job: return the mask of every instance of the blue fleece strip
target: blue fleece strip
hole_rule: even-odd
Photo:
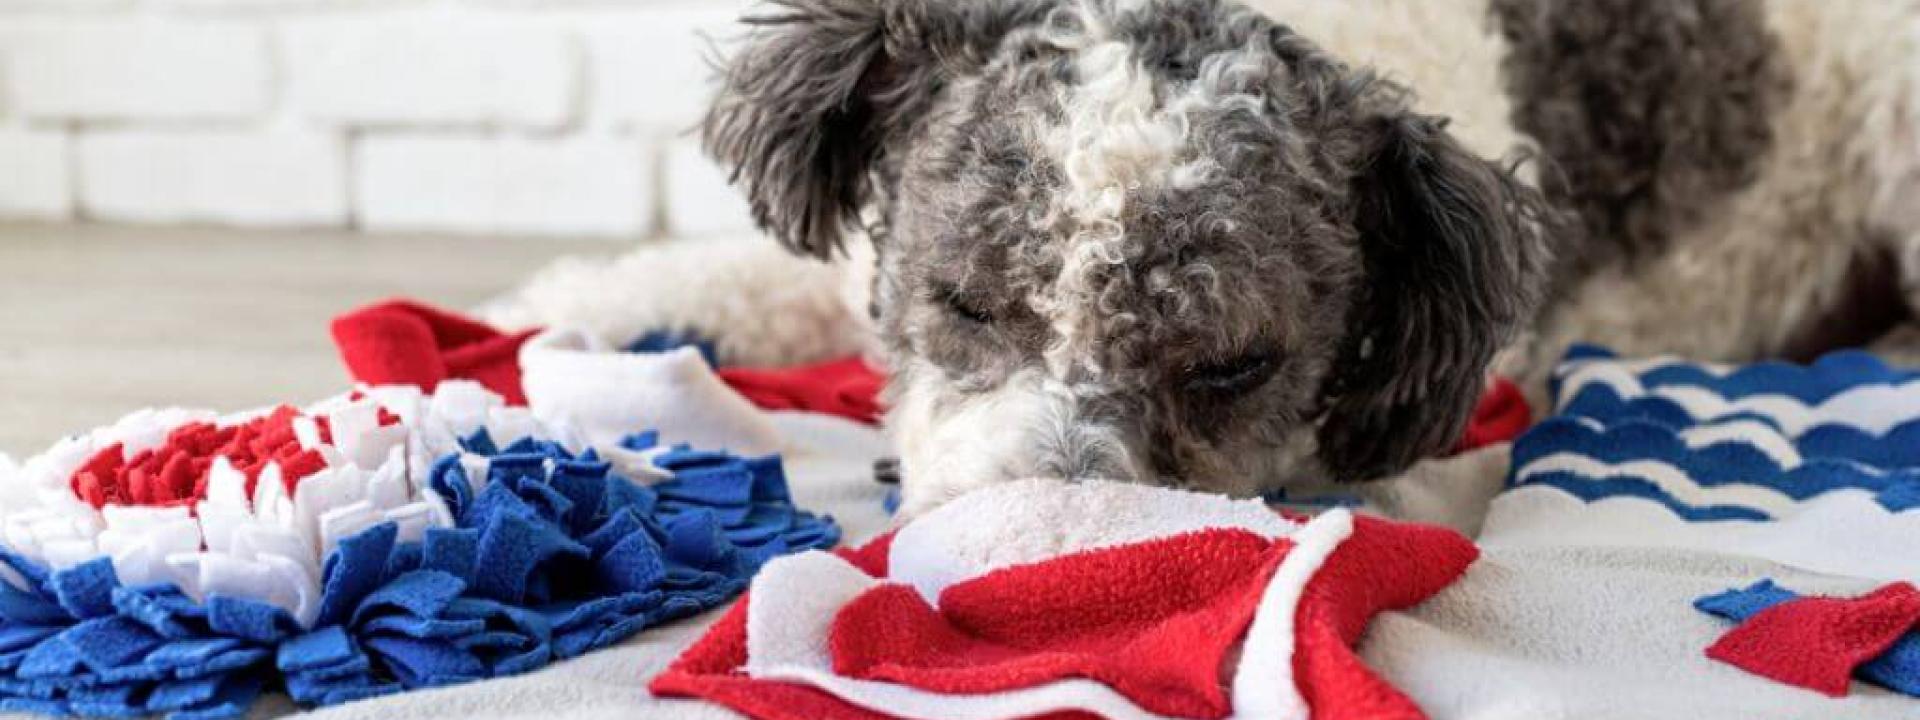
[[[780,461],[679,448],[665,452],[663,467],[680,474],[651,489],[621,476],[591,451],[575,457],[555,443],[522,439],[502,445],[481,430],[461,443],[486,460],[478,494],[457,454],[436,460],[428,481],[454,511],[457,527],[428,529],[420,542],[398,543],[398,526],[386,522],[342,540],[323,565],[317,624],[304,629],[284,610],[261,602],[215,594],[198,603],[172,585],[122,587],[105,557],[53,572],[0,549],[0,561],[14,568],[25,585],[0,584],[0,708],[109,716],[229,717],[242,715],[266,682],[283,687],[297,703],[320,705],[524,672],[623,640],[644,629],[718,606],[744,590],[753,572],[776,555],[837,544],[840,529],[830,520],[794,508]],[[626,447],[652,447],[658,436],[647,434],[625,438]]]
[[[1553,416],[1528,431],[1514,443],[1509,486],[1526,473],[1524,483],[1556,488],[1590,502],[1616,496],[1642,497],[1657,502],[1690,521],[1771,520],[1775,514],[1761,508],[1735,504],[1696,506],[1681,502],[1659,485],[1623,466],[1640,461],[1654,461],[1677,471],[1700,489],[1747,486],[1769,489],[1801,503],[1838,491],[1864,491],[1890,513],[1920,509],[1920,417],[1901,422],[1881,432],[1866,431],[1839,418],[1789,434],[1775,421],[1757,413],[1736,413],[1708,419],[1694,418],[1676,402],[1655,396],[1624,397],[1606,382],[1584,384]],[[1894,368],[1863,352],[1840,352],[1825,357],[1806,367],[1767,362],[1720,372],[1695,364],[1675,364],[1636,372],[1639,383],[1650,388],[1685,386],[1691,391],[1713,393],[1730,401],[1761,396],[1789,397],[1813,405],[1858,388],[1920,382],[1920,370]],[[1800,460],[1786,467],[1755,442],[1732,434],[1698,446],[1681,435],[1690,430],[1728,425],[1737,422],[1757,422],[1794,447]],[[1553,455],[1573,455],[1615,467],[1601,476],[1566,471],[1527,473],[1532,464]],[[1555,391],[1577,362],[1611,362],[1615,356],[1603,347],[1577,346],[1567,351],[1567,364],[1556,374]]]
[[[1672,363],[1638,373],[1635,377],[1646,387],[1688,386],[1701,388],[1730,400],[1762,395],[1786,395],[1806,404],[1816,404],[1848,390],[1867,385],[1899,385],[1920,377],[1920,370],[1892,366],[1870,353],[1857,350],[1841,350],[1823,356],[1806,366],[1774,361],[1752,363],[1721,375],[1698,363]],[[1576,362],[1618,360],[1619,356],[1608,348],[1587,344],[1575,344],[1569,348],[1550,382],[1550,389],[1557,398],[1569,368]]]
[[[1675,430],[1638,420],[1599,429],[1582,420],[1555,418],[1539,424],[1516,442],[1512,453],[1516,477],[1532,463],[1551,455],[1572,454],[1615,465],[1638,461],[1655,461],[1674,467],[1701,488],[1741,485],[1769,488],[1796,500],[1805,500],[1831,491],[1851,489],[1869,491],[1887,509],[1897,512],[1913,507],[1916,488],[1920,488],[1920,468],[1905,467],[1884,470],[1842,458],[1811,457],[1795,467],[1786,469],[1754,445],[1736,440],[1719,441],[1702,447],[1691,447]],[[1634,477],[1624,473],[1591,480]],[[1583,498],[1594,499],[1591,489]]]
[[[709,367],[716,368],[720,367],[716,342],[691,329],[656,329],[647,332],[623,346],[623,351],[631,353],[660,353],[690,346],[695,348]]]
[[[1920,631],[1909,631],[1898,639],[1889,649],[1856,669],[1855,676],[1860,679],[1903,694],[1920,697]],[[1749,586],[1706,595],[1695,600],[1694,607],[1703,612],[1739,624],[1769,608],[1802,597],[1798,593],[1779,586],[1770,579],[1763,579]]]

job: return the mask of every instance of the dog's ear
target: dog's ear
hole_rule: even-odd
[[[1520,183],[1509,169],[1475,156],[1445,130],[1445,120],[1402,112],[1372,121],[1378,130],[1355,188],[1357,218],[1366,270],[1347,345],[1328,391],[1327,413],[1318,432],[1321,459],[1337,481],[1363,481],[1386,477],[1457,442],[1480,396],[1491,359],[1532,316],[1544,278],[1547,252],[1543,237],[1554,216],[1534,190]]]
[[[795,252],[826,258],[841,247],[844,227],[855,222],[873,192],[870,176],[889,136],[923,114],[956,65],[974,62],[1022,15],[1009,0],[958,3],[947,0],[770,0],[767,11],[744,20],[754,29],[743,48],[724,66],[721,91],[702,123],[706,149],[732,171],[732,181],[746,191],[756,222]]]

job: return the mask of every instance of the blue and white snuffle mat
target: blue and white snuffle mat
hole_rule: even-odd
[[[1624,360],[1599,347],[1574,347],[1555,372],[1552,387],[1557,413],[1515,441],[1510,488],[1491,506],[1484,543],[1626,545],[1695,548],[1752,555],[1815,571],[1889,580],[1920,578],[1920,556],[1911,545],[1920,535],[1920,372],[1894,367],[1858,350],[1832,354],[1806,366],[1777,363],[1729,366],[1670,359]]]
[[[631,435],[614,447],[585,448],[568,428],[547,426],[476,386],[455,382],[430,397],[408,389],[376,388],[310,406],[302,418],[330,420],[331,438],[307,425],[302,444],[323,454],[328,468],[301,481],[289,496],[265,476],[250,499],[216,489],[194,508],[94,508],[74,498],[68,479],[82,460],[118,442],[134,453],[187,420],[236,424],[250,417],[150,411],[63,443],[19,467],[0,466],[0,511],[6,542],[0,560],[0,709],[62,715],[203,718],[239,716],[263,690],[281,689],[301,704],[319,705],[523,672],[618,642],[648,627],[718,606],[742,591],[754,571],[773,556],[836,544],[840,532],[832,521],[794,508],[778,457],[744,459],[723,452],[661,446],[651,434]],[[399,418],[397,426],[372,421],[382,409]]]

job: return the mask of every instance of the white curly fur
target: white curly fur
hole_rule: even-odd
[[[620,346],[653,329],[689,329],[714,339],[724,362],[752,366],[783,366],[869,352],[873,337],[864,307],[871,262],[826,264],[794,256],[767,239],[720,238],[647,244],[618,257],[572,256],[555,261],[514,292],[482,309],[484,319],[502,327],[561,326],[576,328],[609,345]]]
[[[1053,212],[1070,220],[1075,230],[1062,268],[1048,296],[1031,298],[1032,304],[1049,318],[1057,339],[1046,357],[1055,378],[1067,377],[1071,358],[1088,356],[1077,346],[1087,338],[1080,328],[1091,290],[1085,283],[1097,266],[1122,264],[1127,260],[1120,252],[1127,233],[1121,219],[1128,190],[1170,183],[1176,162],[1187,145],[1188,129],[1184,112],[1159,109],[1153,75],[1140,65],[1131,45],[1111,38],[1102,12],[1083,3],[1056,11],[1072,17],[1049,24],[1063,30],[1048,37],[1055,46],[1075,51],[1076,84],[1062,87],[1060,103],[1065,110],[1064,122],[1038,131],[1044,153],[1056,158],[1065,176],[1067,190],[1059,194]]]

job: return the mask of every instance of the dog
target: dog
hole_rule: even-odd
[[[1573,339],[1708,358],[1798,357],[1900,331],[1920,271],[1920,26],[1905,3],[1768,0],[1266,0],[1254,8],[1225,0],[774,0],[721,71],[721,88],[702,126],[704,143],[746,193],[757,223],[795,253],[826,259],[852,254],[891,373],[888,422],[901,450],[902,513],[911,517],[972,488],[1022,477],[1105,478],[1256,496],[1312,477],[1357,483],[1391,476],[1455,442],[1492,370],[1522,378],[1538,402],[1551,361]]]

